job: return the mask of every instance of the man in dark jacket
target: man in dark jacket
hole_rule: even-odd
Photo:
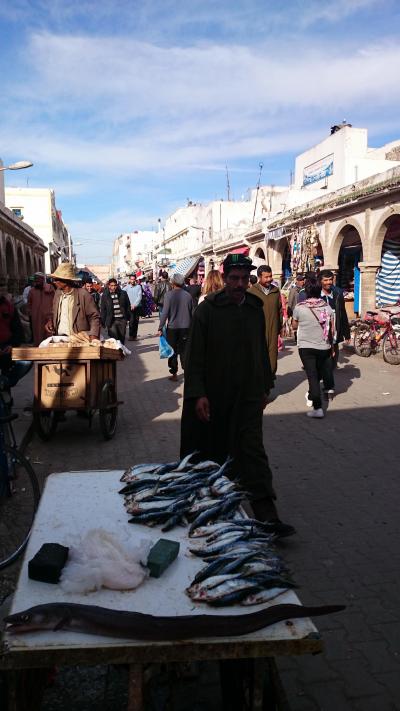
[[[130,303],[129,298],[126,292],[120,288],[116,279],[112,278],[108,281],[107,287],[102,295],[101,304],[101,319],[103,326],[107,328],[109,337],[119,340],[124,344],[125,340],[126,326],[130,316]]]
[[[182,370],[184,370],[185,364],[185,350],[192,318],[193,310],[193,300],[191,296],[184,288],[184,279],[181,274],[177,273],[172,276],[172,290],[167,293],[164,300],[164,304],[160,319],[158,335],[161,336],[164,326],[167,325],[167,338],[169,345],[173,348],[174,353],[168,360],[168,364],[171,375],[169,379],[173,381],[177,381],[178,361],[179,354]]]
[[[273,381],[265,337],[265,323],[262,300],[247,291],[252,263],[249,258],[236,254],[227,256],[224,262],[225,289],[208,295],[195,311],[186,352],[184,398],[181,427],[181,455],[198,450],[202,458],[223,462],[229,454],[234,458],[232,474],[238,477],[243,488],[250,493],[254,514],[261,520],[271,521],[271,529],[282,535],[290,535],[295,529],[279,520],[274,502],[275,496],[268,459],[264,448],[262,431],[263,413]]]
[[[156,284],[153,297],[155,303],[158,308],[160,314],[162,313],[165,297],[166,295],[172,288],[168,278],[168,274],[165,270],[161,274],[159,282]]]
[[[341,289],[333,285],[334,275],[332,271],[328,270],[322,270],[319,275],[319,279],[321,286],[321,296],[332,309],[335,313],[335,319],[336,341],[334,345],[334,366],[337,366],[339,355],[339,343],[350,339],[350,328],[347,315],[343,293]]]

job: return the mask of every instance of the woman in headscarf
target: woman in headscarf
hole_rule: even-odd
[[[333,360],[332,355],[335,336],[335,316],[334,312],[321,297],[321,287],[315,278],[310,278],[306,281],[305,290],[306,299],[296,306],[293,313],[292,327],[297,333],[297,343],[300,357],[307,375],[309,387],[306,396],[307,405],[314,408],[307,413],[308,417],[320,418],[324,417],[321,398],[320,381],[323,380],[324,390],[328,398],[334,395]]]

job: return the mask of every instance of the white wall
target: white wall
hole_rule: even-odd
[[[5,204],[10,209],[21,208],[23,216],[23,221],[32,227],[36,234],[40,236],[48,250],[45,255],[45,269],[48,274],[52,270],[50,259],[52,254],[59,253],[58,262],[67,259],[69,255],[69,242],[68,231],[63,222],[62,218],[58,218],[54,190],[47,188],[21,188],[5,187]]]
[[[367,129],[345,126],[296,158],[295,166],[295,187],[304,192],[313,192],[326,186],[327,192],[334,191],[376,174],[387,170],[400,164],[400,161],[385,160],[385,154],[397,142],[375,149],[368,148],[368,133]],[[329,156],[333,156],[333,174],[316,182],[303,186],[304,170],[313,166]]]

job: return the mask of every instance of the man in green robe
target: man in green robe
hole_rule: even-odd
[[[198,449],[202,458],[215,460],[221,463],[230,455],[234,458],[231,475],[238,478],[243,489],[249,493],[256,518],[273,522],[277,533],[287,536],[294,532],[294,528],[279,521],[274,501],[275,495],[272,483],[272,475],[263,443],[262,427],[263,413],[273,381],[265,338],[265,322],[261,300],[247,291],[252,263],[248,256],[228,255],[224,262],[225,289],[208,295],[195,311],[186,352],[184,399],[181,427],[181,457]]]
[[[250,292],[262,300],[265,320],[265,334],[269,356],[270,364],[273,375],[275,376],[277,369],[278,343],[278,337],[282,328],[283,322],[280,289],[273,284],[273,277],[271,268],[267,265],[262,265],[257,269],[258,282],[250,288]]]

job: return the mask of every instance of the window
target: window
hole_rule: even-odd
[[[11,208],[12,211],[18,218],[23,219],[23,215],[22,208],[18,207],[14,207],[16,208]]]

